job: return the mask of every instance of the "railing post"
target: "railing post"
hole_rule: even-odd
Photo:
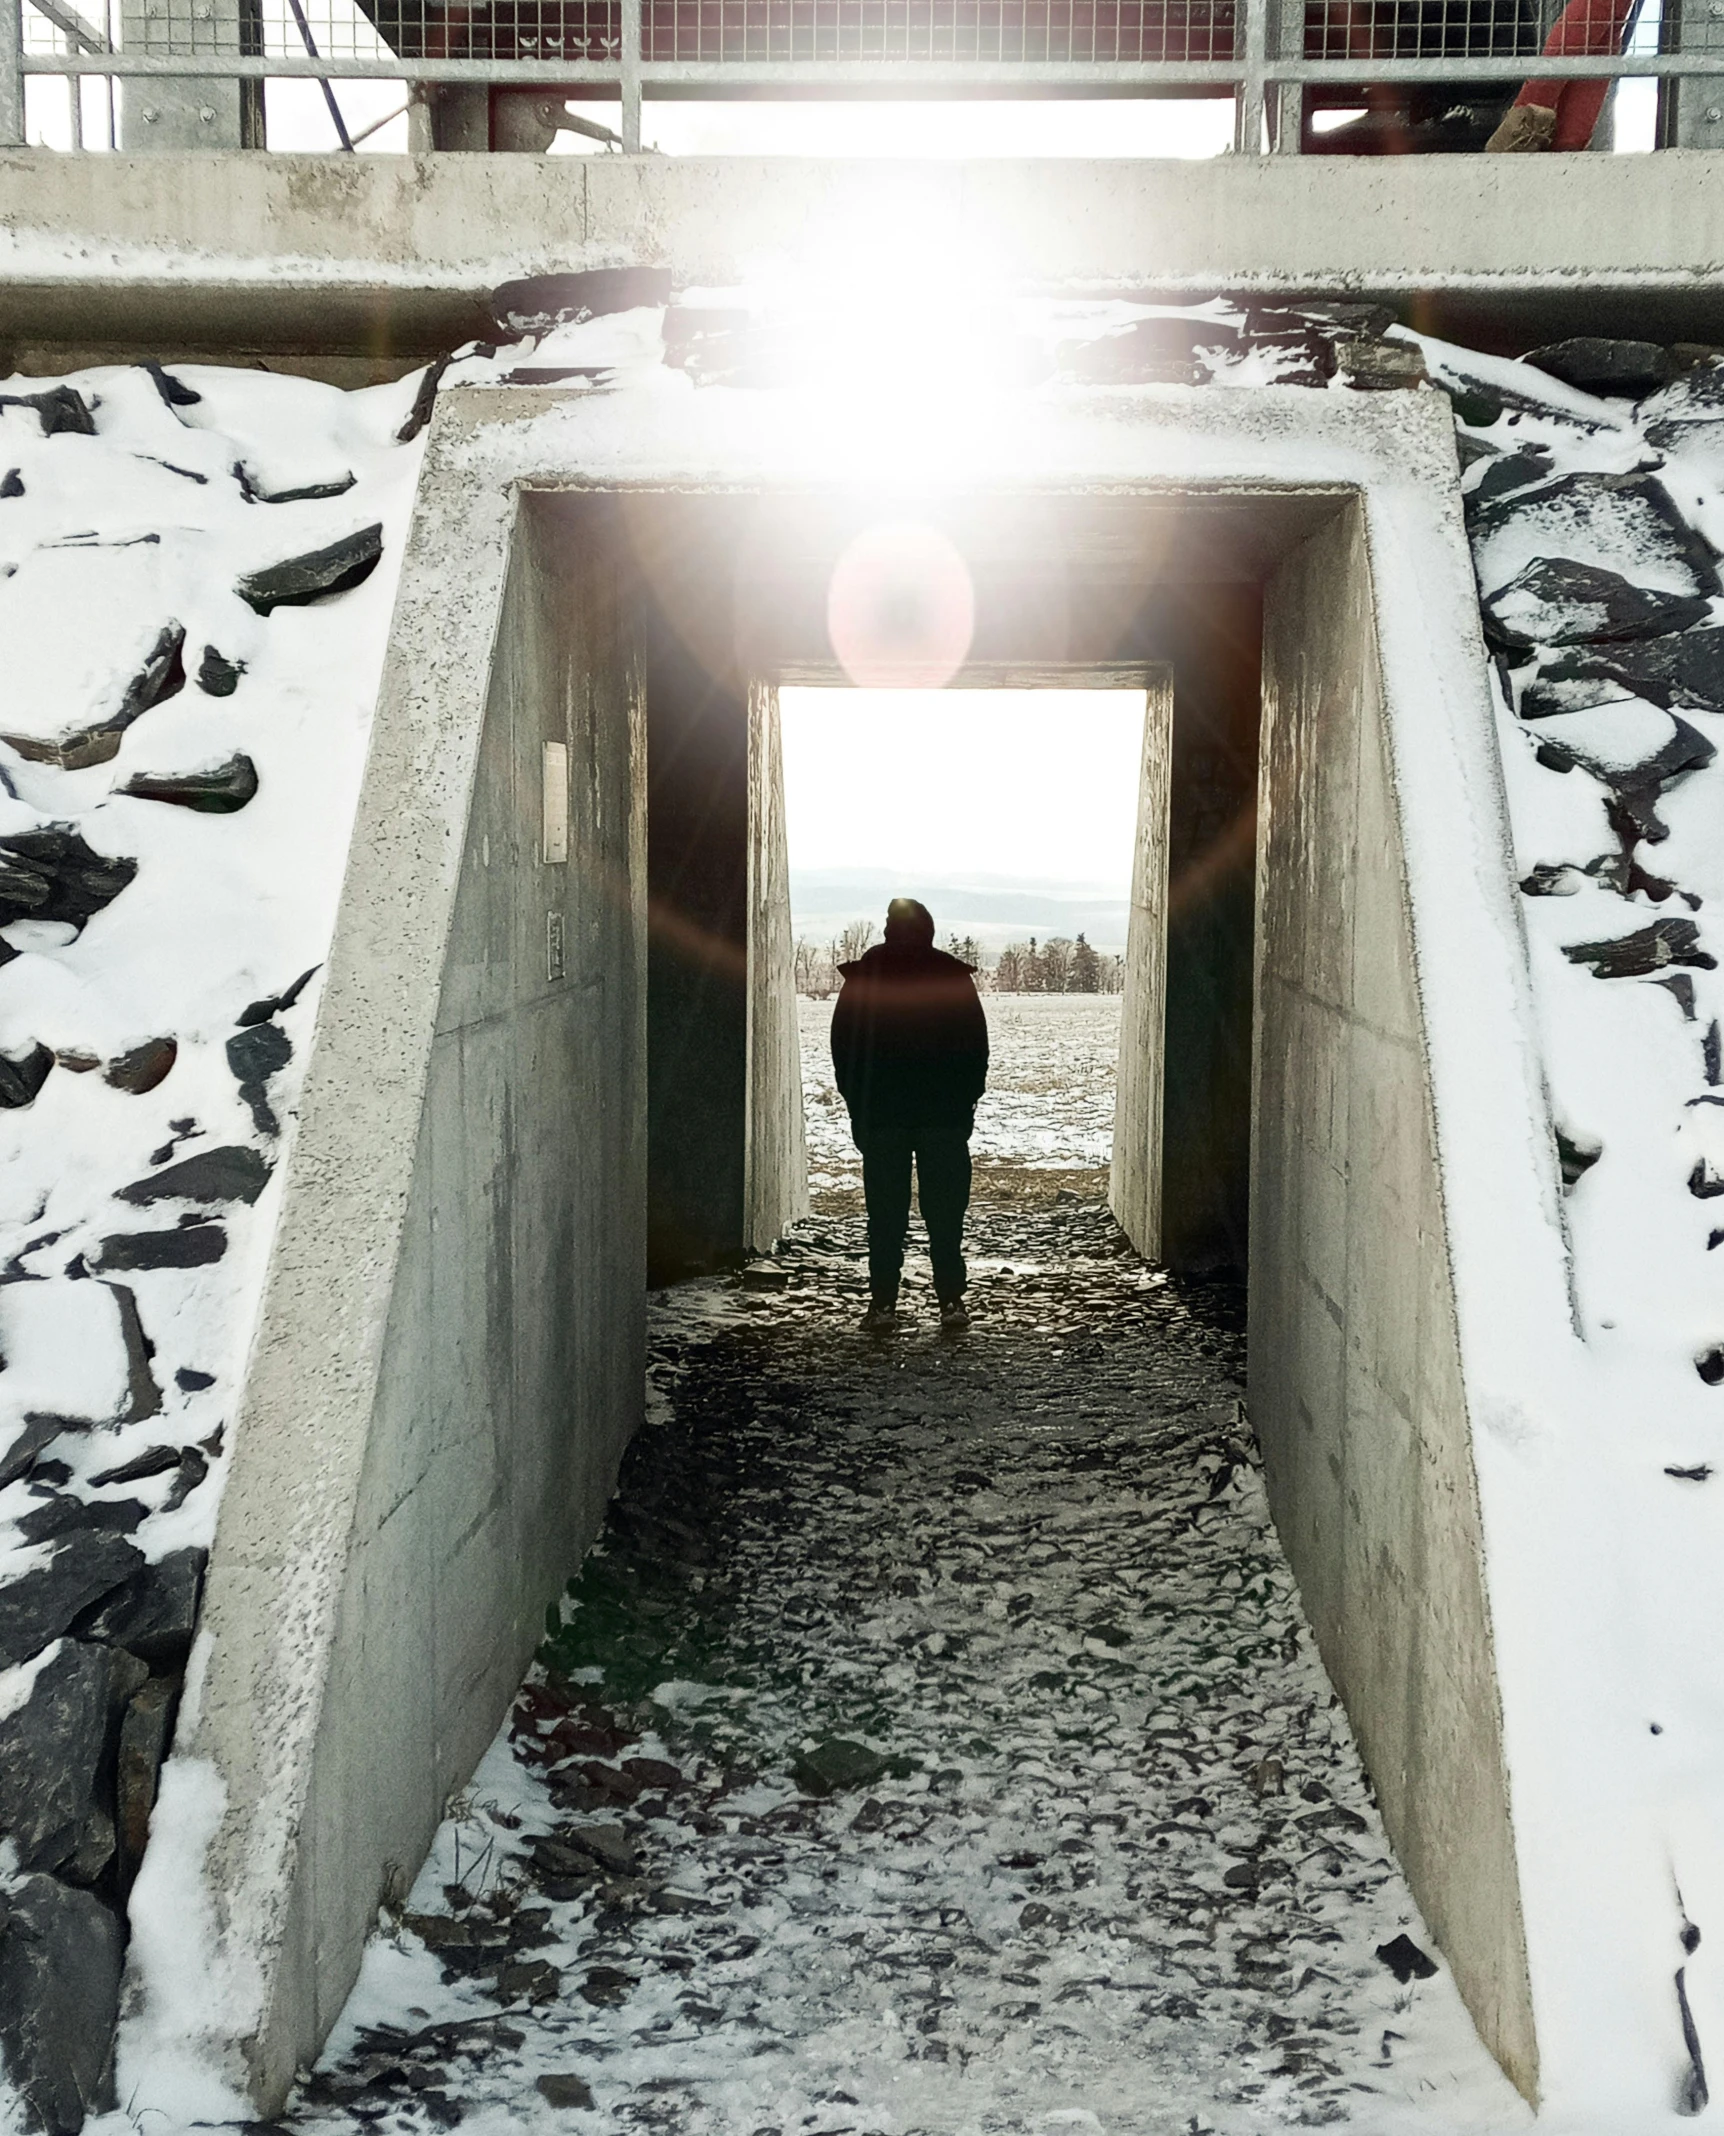
[[[1268,51],[1268,13],[1275,0],[1238,0],[1243,13],[1243,49],[1238,56],[1245,71],[1235,90],[1235,126],[1234,149],[1237,154],[1261,155],[1265,145],[1265,68]]]
[[[624,153],[639,154],[641,147],[642,105],[641,63],[642,59],[642,0],[619,0],[620,14],[621,116],[620,134]]]
[[[25,142],[25,91],[23,69],[22,0],[0,0],[0,147],[24,146]]]

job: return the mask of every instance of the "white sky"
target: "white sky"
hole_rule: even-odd
[[[790,855],[793,869],[888,868],[922,876],[990,876],[1127,887],[1129,883],[1145,700],[1142,691],[883,691],[787,689],[780,691]]]

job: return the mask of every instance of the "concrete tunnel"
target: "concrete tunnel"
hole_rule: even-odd
[[[1249,1268],[1250,1403],[1278,1527],[1410,1882],[1486,2043],[1530,2098],[1540,2089],[1537,1889],[1504,1731],[1538,1636],[1521,1629],[1505,1661],[1489,1590],[1490,1478],[1471,1425],[1485,1395],[1536,1399],[1537,1343],[1567,1329],[1544,1101],[1527,1057],[1501,798],[1446,404],[1268,391],[1062,408],[1006,486],[982,469],[860,471],[833,409],[770,393],[744,423],[695,404],[623,437],[589,406],[507,391],[445,395],[422,482],[303,1111],[205,1606],[208,1670],[175,1763],[213,1767],[222,1789],[202,1867],[221,1977],[201,2041],[263,2108],[276,2106],[341,2009],[380,1898],[402,1888],[512,1697],[553,1595],[600,1524],[621,1451],[640,1419],[645,1286],[763,1252],[805,1202],[776,688],[838,679],[825,610],[834,563],[861,528],[905,517],[938,527],[971,572],[976,625],[959,686],[1142,686],[1146,715],[1111,1204],[1135,1246],[1179,1269]],[[1469,1041],[1444,1037],[1464,999]]]

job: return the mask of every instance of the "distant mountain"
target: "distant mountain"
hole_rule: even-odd
[[[791,893],[793,932],[819,942],[829,940],[854,918],[872,919],[878,939],[888,899],[899,894],[920,898],[933,914],[941,941],[949,934],[973,937],[982,948],[994,954],[1009,942],[1083,933],[1096,949],[1109,953],[1124,952],[1129,908],[1128,887],[980,874],[964,878],[904,870],[792,870]]]

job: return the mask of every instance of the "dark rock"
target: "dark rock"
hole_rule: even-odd
[[[203,648],[196,680],[200,691],[222,699],[234,694],[238,681],[246,670],[245,662],[228,660],[211,644]]]
[[[142,1095],[158,1087],[175,1065],[178,1052],[177,1042],[171,1038],[164,1037],[149,1040],[110,1061],[104,1072],[104,1080],[111,1086],[131,1094]]]
[[[98,1807],[96,1794],[109,1729],[112,1656],[106,1648],[66,1639],[37,1672],[28,1700],[0,1723],[0,1834],[12,1840],[25,1871],[61,1870],[77,1853]]]
[[[207,813],[234,813],[245,807],[258,791],[258,779],[254,761],[245,753],[237,753],[221,765],[205,771],[175,775],[135,774],[119,791],[129,796],[152,800]]]
[[[1697,1159],[1689,1174],[1687,1184],[1690,1194],[1700,1199],[1715,1198],[1724,1194],[1724,1175],[1715,1174],[1703,1158]]]
[[[1611,790],[1605,814],[1614,831],[1629,845],[1641,840],[1658,844],[1669,832],[1656,813],[1658,796],[1686,776],[1711,764],[1716,754],[1714,745],[1689,724],[1672,714],[1671,737],[1650,756],[1628,765],[1608,760],[1578,744],[1552,736],[1541,741],[1536,754],[1540,763],[1563,772],[1579,765]]]
[[[1427,1979],[1435,1976],[1438,1970],[1436,1963],[1405,1934],[1401,1932],[1391,1942],[1376,1948],[1375,1956],[1390,1969],[1398,1983],[1405,1985],[1415,1979]]]
[[[146,1509],[136,1501],[110,1502],[91,1500],[63,1491],[37,1497],[35,1504],[15,1518],[15,1531],[22,1540],[33,1543],[54,1540],[85,1529],[125,1535],[133,1534],[144,1519]]]
[[[20,470],[12,467],[0,479],[0,499],[8,500],[23,496],[25,492]]]
[[[0,1458],[0,1490],[33,1470],[42,1451],[68,1430],[80,1429],[79,1425],[59,1416],[32,1414],[27,1416]]]
[[[1663,1473],[1674,1479],[1695,1482],[1703,1482],[1709,1479],[1713,1471],[1709,1464],[1702,1463],[1691,1466],[1666,1466]]]
[[[1602,685],[1612,694],[1626,692],[1667,708],[1674,706],[1711,711],[1724,711],[1724,628],[1707,628],[1620,645],[1583,645],[1544,667],[1538,680],[1551,695],[1558,695],[1563,684]],[[1583,709],[1578,703],[1551,704],[1550,710]],[[1522,717],[1543,716],[1523,702],[1520,708]]]
[[[872,1786],[888,1769],[888,1760],[857,1743],[843,1738],[826,1738],[798,1756],[793,1763],[794,1777],[805,1792],[823,1797],[849,1788]]]
[[[569,2110],[591,2110],[595,2102],[589,2086],[578,2076],[565,2073],[545,2073],[535,2080],[536,2089],[549,2105],[555,2108]]]
[[[182,1450],[175,1446],[159,1445],[147,1449],[123,1464],[90,1477],[88,1481],[91,1488],[106,1488],[114,1485],[143,1481],[178,1467],[182,1458]]]
[[[199,1549],[183,1549],[137,1570],[84,1620],[80,1630],[85,1637],[123,1647],[162,1673],[183,1668],[195,1632],[205,1558]]]
[[[1668,350],[1653,342],[1599,337],[1578,337],[1528,351],[1523,360],[1533,367],[1581,391],[1638,399],[1668,384],[1677,370]]]
[[[262,616],[278,607],[307,605],[358,586],[371,575],[382,555],[382,525],[379,521],[326,547],[247,575],[235,588],[240,598]]]
[[[1542,445],[1529,445],[1514,453],[1497,456],[1487,471],[1464,493],[1463,506],[1469,523],[1483,507],[1501,498],[1544,481],[1553,473],[1554,461],[1550,449]]]
[[[564,1826],[558,1838],[578,1853],[587,1856],[611,1875],[631,1877],[636,1874],[636,1857],[634,1849],[621,1826],[607,1823]]]
[[[1498,500],[1475,513],[1470,527],[1476,547],[1485,548],[1494,533],[1511,527],[1531,533],[1542,556],[1563,557],[1571,546],[1601,543],[1619,554],[1631,549],[1635,557],[1668,573],[1687,576],[1690,594],[1712,596],[1721,591],[1715,557],[1679,511],[1662,484],[1650,475],[1578,473],[1561,476],[1540,488]]]
[[[204,397],[153,359],[143,359],[138,366],[149,376],[164,404],[170,408],[199,405]]]
[[[92,1264],[97,1272],[125,1272],[210,1265],[224,1257],[228,1234],[220,1224],[200,1223],[169,1230],[107,1235],[101,1242],[98,1258]]]
[[[684,1776],[680,1768],[666,1761],[643,1757],[631,1757],[623,1761],[622,1770],[641,1787],[661,1791],[675,1791],[684,1784]]]
[[[161,1510],[165,1513],[176,1510],[207,1477],[209,1470],[208,1458],[200,1448],[194,1446],[186,1449],[172,1484],[164,1498]]]
[[[12,1667],[40,1652],[50,1641],[61,1636],[85,1610],[131,1578],[145,1563],[140,1552],[122,1536],[92,1526],[66,1536],[47,1565],[24,1572],[0,1589],[0,1668]]]
[[[236,1022],[243,1028],[265,1022],[294,1005],[320,966],[315,965],[306,970],[281,994],[252,1001],[240,1014]]]
[[[1572,1187],[1602,1156],[1602,1146],[1587,1147],[1572,1140],[1560,1127],[1555,1132],[1562,1180],[1565,1187]]]
[[[789,1289],[791,1270],[786,1266],[768,1261],[745,1264],[740,1272],[741,1285],[746,1290],[775,1292]]]
[[[1571,962],[1589,964],[1595,976],[1604,979],[1648,976],[1670,965],[1684,965],[1702,969],[1714,969],[1718,960],[1698,946],[1698,929],[1691,919],[1671,917],[1658,919],[1647,926],[1619,938],[1564,946],[1563,953]]]
[[[1584,871],[1569,864],[1539,864],[1520,880],[1519,887],[1525,895],[1538,897],[1576,895],[1585,884]]]
[[[1383,390],[1412,389],[1426,382],[1428,374],[1422,351],[1415,343],[1372,339],[1340,339],[1335,344],[1335,374],[1342,384],[1356,390]]]
[[[356,485],[357,478],[351,471],[337,480],[277,491],[266,490],[255,482],[243,464],[236,463],[233,472],[246,502],[274,505],[330,499],[344,495]]]
[[[184,628],[173,622],[163,628],[138,672],[127,685],[117,709],[96,724],[55,742],[9,733],[0,736],[26,760],[50,763],[66,769],[79,769],[113,760],[125,732],[144,712],[179,693],[185,682],[183,659]]]
[[[128,1889],[144,1856],[161,1768],[169,1746],[178,1697],[178,1683],[163,1677],[150,1677],[131,1699],[121,1724],[116,1772],[115,1829],[121,1887]]]
[[[1157,317],[1138,320],[1126,327],[1088,340],[1061,343],[1055,361],[1062,374],[1084,382],[1196,384],[1202,375],[1198,353],[1237,346],[1237,331],[1230,324],[1180,317]]]
[[[434,410],[436,396],[444,373],[454,359],[453,355],[445,355],[428,366],[421,377],[410,412],[395,434],[397,442],[407,443],[418,437],[427,426]]]
[[[617,2008],[625,2002],[636,1983],[635,1977],[613,1967],[593,1966],[587,1973],[578,1991],[584,2001],[598,2008]]]
[[[88,2114],[111,2104],[110,2056],[117,2016],[123,1937],[116,1915],[87,1892],[71,1889],[48,1875],[25,1877],[0,1898],[0,2060],[23,2100],[28,2120],[48,2136],[75,2136]]]
[[[497,1971],[495,1992],[499,1999],[511,2002],[546,2003],[556,2000],[561,1990],[562,1976],[557,1968],[543,1960],[511,1960]]]
[[[177,1369],[174,1376],[176,1385],[182,1392],[193,1392],[205,1390],[214,1384],[214,1375],[194,1368],[183,1367]]]
[[[1686,1992],[1686,1966],[1677,1970],[1675,1977],[1680,2022],[1688,2061],[1676,2102],[1678,2114],[1690,2117],[1700,2115],[1709,2104],[1709,2092],[1699,2036]]]
[[[1617,573],[1567,559],[1538,559],[1483,602],[1485,635],[1493,645],[1511,652],[1526,652],[1536,646],[1657,637],[1664,633],[1684,631],[1709,615],[1708,601],[1641,588]]]
[[[493,320],[506,339],[542,335],[555,327],[642,307],[668,305],[671,293],[671,270],[658,267],[630,266],[534,276],[508,282],[493,291],[489,306]]]
[[[71,826],[57,825],[0,838],[0,925],[24,918],[64,922],[79,929],[125,889],[137,872],[135,859],[98,855]]]
[[[65,434],[95,436],[96,428],[90,406],[76,390],[65,384],[35,394],[17,395],[0,394],[0,409],[11,407],[30,408],[38,414],[43,437]]]
[[[150,1206],[167,1199],[209,1203],[224,1201],[256,1202],[272,1172],[272,1163],[256,1150],[241,1144],[205,1150],[118,1190],[115,1199],[137,1206]]]
[[[1724,1383],[1724,1348],[1715,1347],[1703,1353],[1695,1361],[1697,1373],[1706,1384],[1715,1386]]]
[[[249,1106],[254,1125],[260,1134],[276,1135],[280,1126],[267,1098],[267,1081],[292,1059],[292,1041],[279,1024],[271,1021],[244,1028],[226,1042],[227,1061],[237,1080],[240,1098]]]
[[[19,1061],[0,1054],[0,1108],[19,1109],[31,1104],[40,1091],[55,1063],[55,1054],[45,1046],[39,1044]]]
[[[129,1390],[127,1407],[114,1423],[136,1422],[158,1413],[162,1406],[162,1397],[151,1370],[154,1347],[144,1330],[133,1292],[125,1284],[109,1282],[105,1286],[113,1297],[119,1312],[121,1335],[127,1351]]]

